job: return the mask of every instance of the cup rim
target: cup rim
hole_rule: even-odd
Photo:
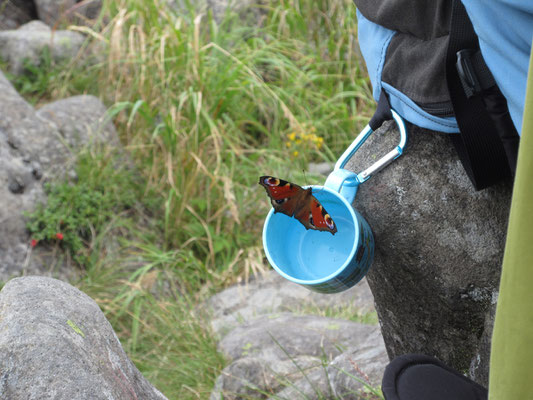
[[[274,214],[274,209],[271,208],[265,220],[262,237],[263,247],[268,260],[271,266],[283,277],[288,280],[302,285],[315,286],[331,281],[350,265],[355,255],[356,249],[356,245],[359,241],[360,232],[356,232],[350,253],[346,260],[336,271],[325,277],[319,279],[309,280],[305,280],[292,277],[280,269],[271,257],[270,252],[266,244],[266,235],[267,227],[271,218]],[[357,218],[355,211],[351,204],[339,193],[325,186],[314,185],[303,186],[304,189],[310,188],[314,189],[326,190],[341,200],[349,211],[354,222],[354,226],[356,226]]]

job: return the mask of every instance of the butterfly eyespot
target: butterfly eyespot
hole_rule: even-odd
[[[332,229],[336,226],[335,225],[332,219],[329,214],[326,214],[324,218],[326,222],[326,223],[330,229]]]
[[[266,179],[265,178],[265,183],[272,186],[275,186],[279,185],[280,181],[278,178],[270,177]]]
[[[273,202],[277,203],[278,204],[282,204],[287,201],[287,198],[283,198],[285,199],[276,199],[274,200],[273,198]]]

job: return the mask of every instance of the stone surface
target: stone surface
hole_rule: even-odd
[[[16,91],[11,84],[0,71],[0,126],[0,282],[21,274],[46,274],[68,279],[74,277],[75,271],[64,267],[55,260],[48,257],[49,250],[42,246],[38,246],[32,250],[30,246],[30,238],[26,230],[24,213],[33,211],[38,204],[45,202],[46,198],[42,185],[45,180],[74,175],[73,166],[77,152],[84,144],[100,140],[106,143],[119,143],[113,125],[104,120],[105,108],[97,98],[90,96],[79,96],[48,104],[37,112]]]
[[[377,175],[360,186],[354,206],[368,221],[374,232],[376,244],[375,260],[367,276],[375,301],[389,357],[407,353],[421,353],[436,357],[457,370],[467,372],[478,350],[485,325],[485,316],[497,295],[512,187],[508,181],[476,193],[467,177],[451,143],[445,134],[409,127],[409,139],[405,154]],[[347,165],[347,169],[358,171],[374,162],[397,144],[400,138],[396,131],[389,122],[374,134]]]
[[[221,21],[228,9],[237,14],[238,14],[241,21],[244,26],[257,26],[261,25],[262,16],[267,13],[265,7],[267,3],[265,0],[207,0],[208,7],[212,9],[214,18],[218,21]]]
[[[10,277],[18,274],[23,271],[35,273],[44,266],[39,263],[34,262],[31,258],[30,239],[26,231],[23,213],[32,211],[38,203],[44,202],[45,196],[42,186],[39,181],[42,175],[42,170],[36,158],[27,156],[16,147],[4,130],[0,129],[0,281],[5,281]]]
[[[0,293],[0,378],[0,398],[13,400],[22,399],[56,400],[93,399],[162,399],[166,398],[145,379],[126,355],[111,326],[95,302],[82,292],[66,283],[54,279],[42,277],[26,277],[9,280]]]
[[[75,96],[49,103],[38,109],[36,115],[40,118],[45,119],[53,123],[58,130],[67,145],[74,149],[78,149],[93,142],[107,143],[115,146],[119,144],[117,133],[109,118],[106,118],[106,108],[100,100],[94,96],[88,95]]]
[[[332,172],[334,168],[334,164],[329,162],[323,162],[321,163],[311,163],[308,165],[308,169],[310,173],[316,174],[320,174],[326,176],[327,176]]]
[[[38,154],[46,149],[55,148],[60,144],[57,139],[59,134],[51,125],[38,118],[33,108],[20,96],[0,71],[0,116],[0,184],[0,280],[4,281],[23,272],[30,273],[44,272],[47,268],[30,251],[30,239],[25,227],[24,212],[30,212],[40,203],[45,202],[45,197],[41,183],[50,164],[43,164]]]
[[[345,400],[374,399],[380,398],[371,395],[371,390],[378,390],[381,385],[384,369],[388,361],[380,332],[376,331],[367,337],[367,342],[360,345],[356,348],[345,352],[338,356],[326,367],[317,368],[305,377],[295,382],[288,383],[286,388],[276,394],[271,400],[320,400],[329,399],[334,400],[341,399]]]
[[[52,27],[56,25],[65,26],[71,24],[83,24],[90,25],[92,21],[97,18],[102,6],[102,0],[96,0],[82,1],[76,0],[35,0],[35,4],[37,9],[37,13],[40,19],[48,25]]]
[[[10,73],[21,74],[24,72],[23,64],[26,59],[34,65],[38,66],[45,47],[50,50],[50,55],[54,61],[60,61],[74,58],[79,51],[82,45],[85,40],[84,36],[76,32],[63,30],[52,31],[47,25],[40,21],[35,20],[25,24],[15,30],[0,31],[0,57],[9,63]]]
[[[212,329],[221,337],[243,323],[250,322],[264,314],[271,314],[281,312],[293,312],[297,313],[316,312],[332,309],[347,308],[355,315],[363,315],[375,311],[373,304],[373,298],[367,283],[363,280],[351,289],[340,293],[327,295],[310,291],[302,286],[286,280],[272,270],[261,277],[247,284],[233,286],[211,297],[208,303],[208,308],[213,312],[210,320]]]
[[[486,313],[485,322],[483,333],[476,353],[472,359],[470,366],[469,373],[471,378],[485,387],[488,387],[489,383],[489,372],[491,348],[491,341],[494,325],[497,304],[494,302]]]
[[[37,12],[33,0],[5,0],[0,3],[0,30],[10,30],[18,28],[19,26],[37,18]]]
[[[265,398],[288,386],[294,385],[290,382],[300,382],[313,374],[317,382],[322,382],[323,375],[314,371],[324,370],[328,364],[348,349],[352,349],[352,355],[361,350],[361,359],[371,359],[373,379],[380,380],[385,365],[388,361],[378,326],[337,319],[307,315],[299,316],[289,313],[282,313],[263,316],[236,328],[221,340],[219,348],[232,362],[222,373],[218,379],[211,397],[212,400],[245,398],[250,395],[256,398]],[[366,351],[368,357],[362,357]],[[330,368],[335,369],[335,363]]]

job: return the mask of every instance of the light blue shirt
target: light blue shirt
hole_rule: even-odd
[[[506,98],[512,119],[519,133],[521,132],[529,61],[533,36],[533,0],[462,0],[473,25],[475,31],[479,38],[481,52],[487,65],[491,71],[500,89]]]

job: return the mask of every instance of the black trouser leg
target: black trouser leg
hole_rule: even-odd
[[[382,384],[382,389],[386,400],[487,400],[489,391],[482,386],[467,378],[458,372],[448,367],[435,358],[422,355],[408,354],[396,358],[386,367]]]

